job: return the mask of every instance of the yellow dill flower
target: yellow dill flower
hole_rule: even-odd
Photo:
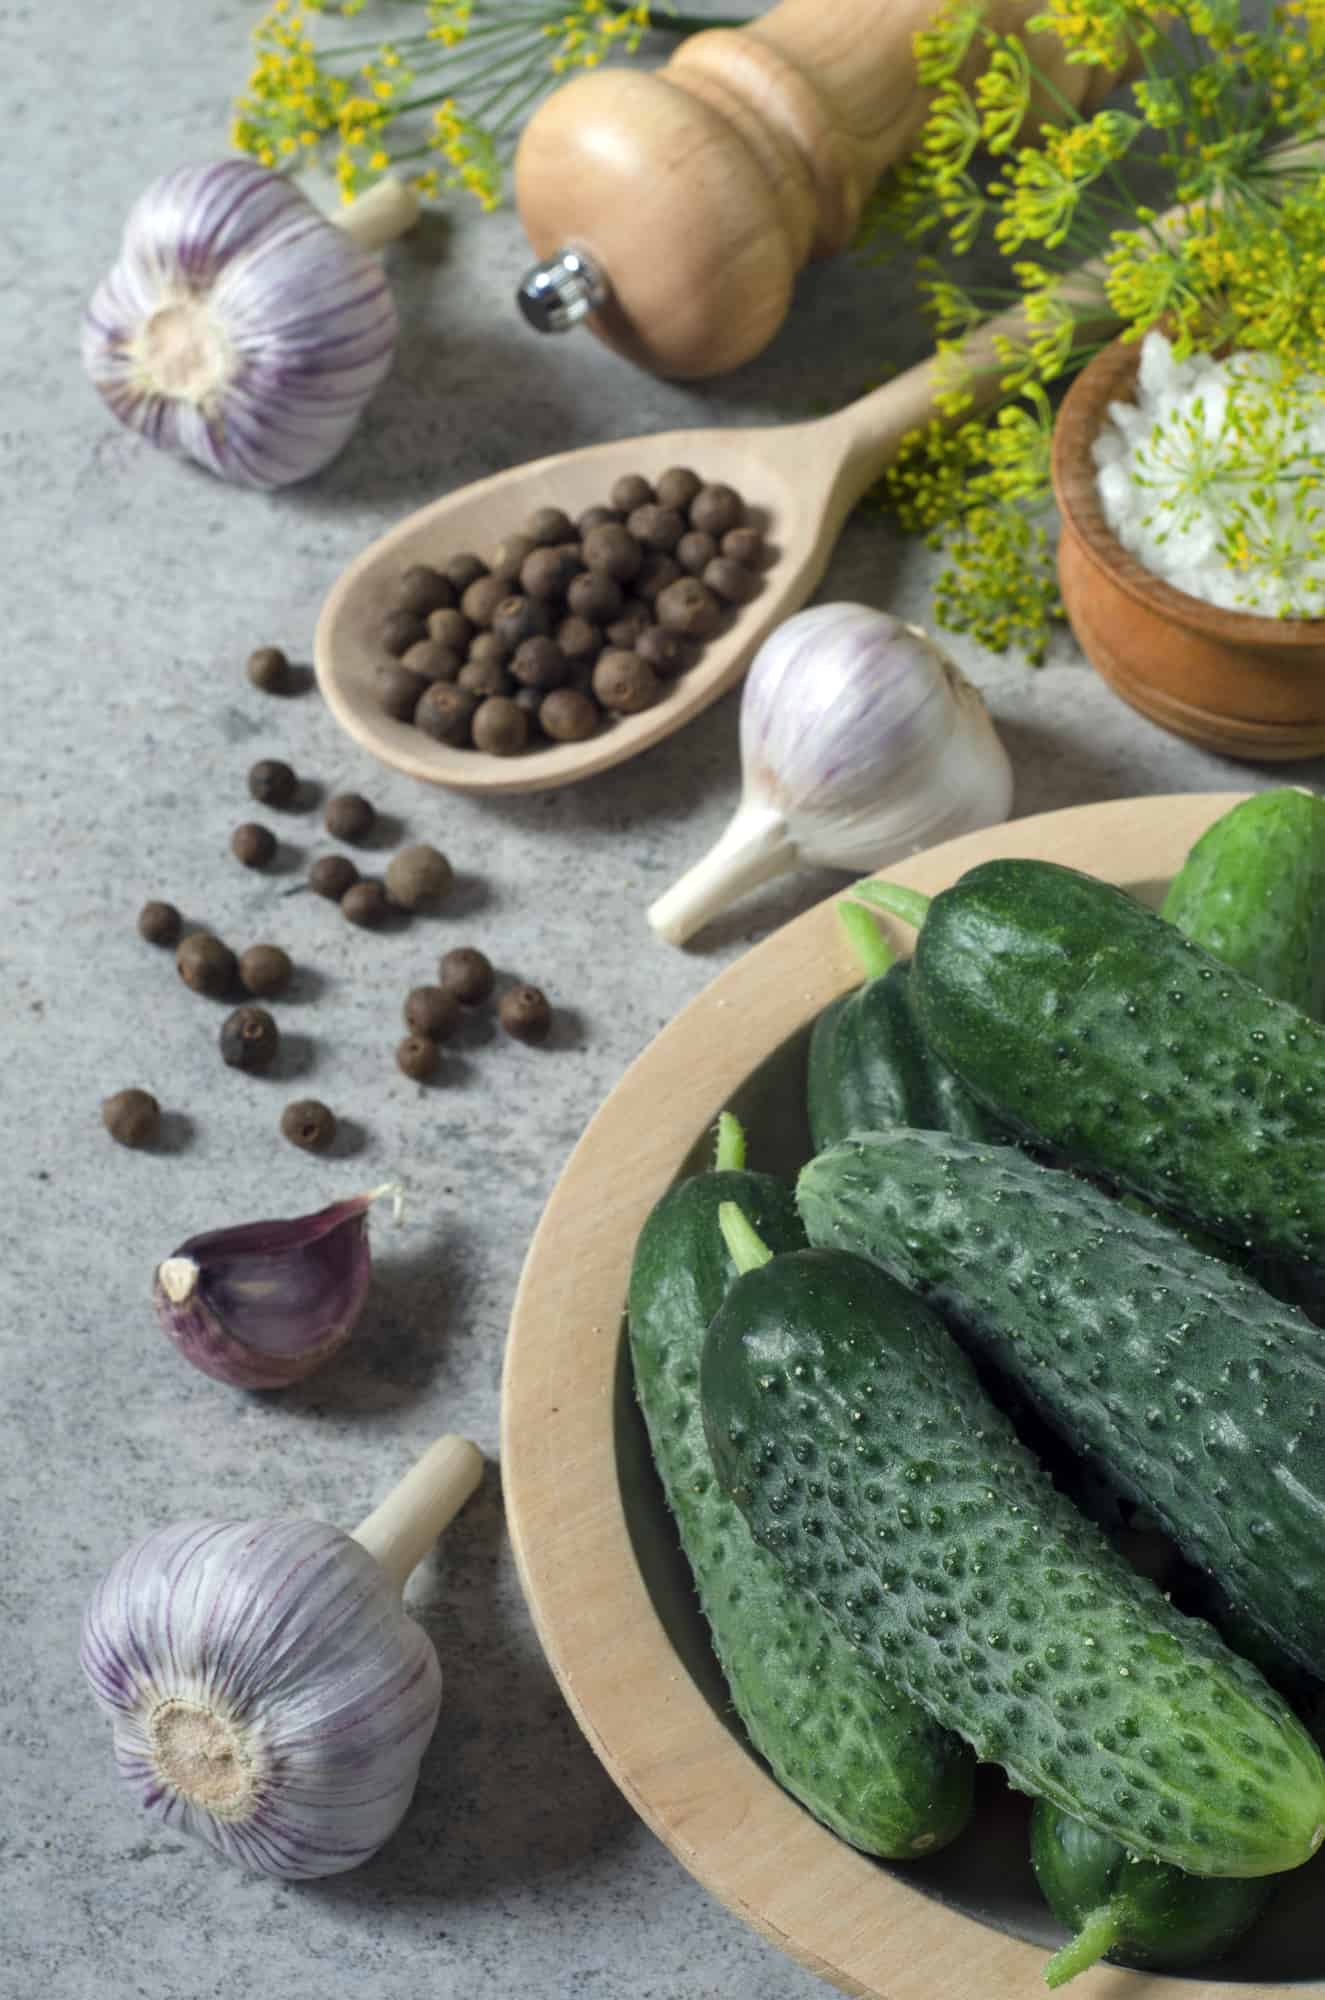
[[[1063,45],[1069,61],[1120,72],[1134,49],[1148,49],[1157,38],[1156,9],[1145,0],[1050,0],[1046,8],[1027,23],[1032,31],[1052,33]]]
[[[987,69],[975,80],[974,93],[980,116],[980,129],[984,144],[993,156],[1010,150],[1027,117],[1032,93],[1032,75],[1029,51],[1018,37],[1007,36],[993,48]]]
[[[982,32],[985,13],[984,0],[949,0],[931,25],[916,32],[911,40],[918,79],[929,86],[941,84],[956,76],[963,67],[976,37]]]

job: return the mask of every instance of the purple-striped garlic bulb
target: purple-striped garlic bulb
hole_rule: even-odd
[[[161,1327],[187,1359],[211,1378],[245,1389],[280,1389],[308,1377],[348,1340],[363,1305],[372,1269],[366,1214],[376,1201],[390,1195],[399,1211],[401,1188],[390,1183],[298,1218],[256,1222],[210,1231],[191,1237],[155,1269],[152,1297]]]
[[[431,1641],[401,1605],[409,1573],[478,1484],[483,1462],[474,1444],[448,1436],[435,1443],[389,1497],[351,1536],[323,1522],[286,1519],[186,1522],[156,1530],[129,1549],[101,1579],[84,1616],[80,1659],[96,1699],[113,1723],[116,1764],[144,1811],[256,1872],[294,1881],[342,1872],[365,1862],[393,1832],[407,1811],[440,1708],[442,1673]]]
[[[397,336],[397,314],[378,248],[416,220],[418,201],[403,185],[387,176],[335,223],[323,216],[288,178],[244,159],[178,168],[149,185],[128,214],[118,261],[96,289],[83,319],[82,352],[85,370],[115,416],[155,444],[188,457],[228,481],[267,490],[305,479],[329,462],[348,440],[367,401],[391,368]]]

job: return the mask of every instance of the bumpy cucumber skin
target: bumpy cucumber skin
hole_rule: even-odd
[[[1056,864],[1022,859],[982,863],[934,898],[918,937],[912,969],[918,1018],[929,1043],[978,1097],[1022,1132],[1061,1151],[1072,1161],[1204,1226],[1230,1242],[1325,1268],[1325,1029],[1278,1002],[1112,886]]]
[[[816,1152],[852,1132],[900,1124],[995,1141],[1004,1135],[1002,1126],[931,1053],[918,1026],[912,1001],[909,962],[902,961],[829,1006],[817,1017],[811,1036],[808,1065],[807,1104],[811,1134]]]
[[[1224,1260],[1203,1255],[1162,1221],[1124,1207],[1077,1177],[1033,1163],[1017,1150],[898,1130],[858,1136],[817,1157],[801,1172],[797,1198],[810,1240],[866,1256],[934,1306],[972,1352],[1009,1374],[1060,1436],[1099,1465],[1111,1483],[1153,1515],[1191,1561],[1217,1578],[1229,1597],[1297,1661],[1325,1674],[1325,1351],[1319,1330]]]
[[[861,1257],[814,1248],[778,1257],[738,1279],[710,1325],[700,1370],[706,1429],[719,1480],[799,1588],[812,1592],[862,1654],[1026,1789],[1139,1852],[1200,1874],[1253,1876],[1291,1869],[1308,1860],[1325,1833],[1325,1765],[1298,1721],[1253,1669],[1230,1653],[1209,1627],[1178,1614],[1061,1495],[981,1390],[970,1364],[930,1309]]]
[[[1132,1858],[1123,1846],[1089,1828],[1044,1800],[1037,1800],[1031,1822],[1031,1861],[1042,1895],[1059,1920],[1075,1930],[1103,1905],[1115,1904],[1121,1924],[1119,1940],[1106,1955],[1111,1961],[1144,1968],[1185,1967],[1210,1961],[1231,1950],[1261,1914],[1273,1889],[1272,1879],[1209,1878],[1194,1876],[1162,1863]]]
[[[790,1189],[767,1175],[727,1171],[708,1173],[669,1190],[647,1220],[634,1257],[629,1296],[630,1343],[636,1383],[656,1462],[735,1708],[751,1741],[782,1785],[843,1839],[869,1852],[897,1860],[934,1853],[962,1830],[973,1810],[973,1761],[963,1744],[859,1657],[817,1604],[792,1586],[776,1561],[755,1543],[744,1520],[713,1478],[698,1397],[699,1362],[706,1327],[736,1276],[717,1221],[721,1202],[736,1201],[771,1250],[801,1247],[805,1241]]]
[[[1220,817],[1194,845],[1166,895],[1161,914],[1218,960],[1243,973],[1269,994],[1320,1021],[1325,1008],[1325,799],[1295,789],[1279,789],[1255,794]]]

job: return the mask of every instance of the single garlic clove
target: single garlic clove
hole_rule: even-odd
[[[211,1378],[245,1389],[280,1388],[305,1379],[347,1341],[364,1301],[372,1268],[366,1219],[369,1208],[384,1195],[399,1192],[388,1185],[299,1218],[258,1222],[193,1236],[155,1270],[152,1298],[163,1329],[187,1359]]]

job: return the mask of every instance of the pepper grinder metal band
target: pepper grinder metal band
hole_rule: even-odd
[[[517,304],[526,321],[539,333],[564,333],[605,305],[610,294],[606,279],[586,252],[567,245],[554,256],[532,267],[523,278],[517,293]]]

